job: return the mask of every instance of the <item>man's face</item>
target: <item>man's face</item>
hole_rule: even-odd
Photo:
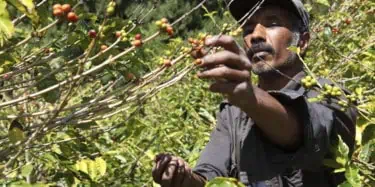
[[[252,63],[254,73],[260,75],[265,75],[270,73],[274,73],[274,69],[283,70],[290,68],[294,65],[297,60],[297,55],[287,49],[291,44],[296,45],[297,43],[295,35],[292,31],[293,25],[292,27],[293,22],[296,23],[297,18],[285,9],[275,6],[266,6],[256,12],[244,26],[244,36],[245,48],[248,53],[248,57]]]

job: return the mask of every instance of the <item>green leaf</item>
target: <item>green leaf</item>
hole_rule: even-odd
[[[329,4],[328,0],[316,0],[317,3],[324,5],[328,7],[330,6],[330,2]]]
[[[31,173],[33,169],[33,165],[31,163],[27,163],[29,164],[24,165],[21,170],[21,175],[25,177],[26,177],[31,174]]]
[[[21,12],[25,14],[31,19],[34,26],[38,25],[39,23],[39,17],[35,9],[35,8],[34,4],[32,0],[6,0],[15,7]]]
[[[107,167],[106,162],[100,157],[99,157],[95,159],[95,161],[88,159],[84,159],[79,161],[75,164],[76,170],[81,171],[84,173],[85,173],[94,181],[96,181],[101,177],[105,175]]]
[[[16,142],[22,141],[26,138],[25,137],[23,126],[16,120],[13,120],[13,121],[10,126],[8,133],[9,140],[13,143],[18,143]]]
[[[98,173],[101,176],[105,175],[106,171],[106,166],[107,168],[106,161],[100,157],[99,157],[95,159],[96,169],[97,167]]]
[[[370,141],[361,148],[359,155],[359,159],[364,162],[369,162],[371,159],[372,161],[371,157],[375,157],[374,152],[375,154],[375,139],[374,139]]]
[[[297,54],[300,54],[300,48],[295,46],[292,46],[288,47],[288,49],[289,50]]]
[[[348,165],[347,165],[346,169],[345,176],[348,182],[354,187],[361,187],[361,182],[360,178],[359,171],[358,167],[352,164]]]
[[[0,47],[3,47],[4,43],[10,38],[11,38],[13,34],[15,31],[13,24],[9,18],[9,14],[6,8],[7,3],[3,0],[0,0]]]
[[[58,84],[58,82],[55,76],[50,76],[40,81],[38,81],[37,87],[38,91],[40,91],[48,88],[54,85]],[[59,99],[60,95],[60,89],[58,88],[53,90],[52,90],[42,95],[45,100],[46,101],[50,103],[54,103]],[[39,75],[44,75],[48,74],[51,70],[50,69],[45,67],[41,67],[39,70]]]
[[[374,139],[375,137],[375,124],[370,124],[366,126],[362,134],[362,140],[361,144],[364,145],[368,143],[369,141]]]
[[[352,187],[352,186],[349,182],[345,181],[345,182],[339,185],[338,187]]]
[[[206,184],[205,187],[245,187],[245,185],[244,185],[236,180],[237,179],[231,178],[217,177]]]

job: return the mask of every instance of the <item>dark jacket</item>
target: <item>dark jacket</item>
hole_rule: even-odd
[[[220,103],[220,111],[217,117],[217,125],[211,134],[210,140],[193,171],[203,176],[209,180],[219,176],[228,177],[236,177],[242,182],[248,185],[258,181],[264,181],[267,186],[289,186],[322,187],[335,186],[345,180],[343,174],[333,174],[333,169],[323,166],[323,159],[333,157],[329,147],[337,142],[338,134],[340,134],[345,142],[350,147],[350,154],[353,152],[355,140],[355,130],[356,112],[355,108],[348,108],[345,112],[341,111],[341,107],[337,104],[337,99],[333,98],[325,101],[315,102],[309,102],[307,98],[315,98],[319,93],[313,89],[307,90],[299,84],[300,80],[306,75],[301,71],[282,90],[268,92],[284,105],[294,108],[300,121],[303,126],[303,143],[295,152],[288,152],[273,144],[264,136],[253,120],[237,107],[227,102]],[[319,79],[320,84],[333,84],[329,80]],[[240,168],[240,172],[236,172],[238,168]]]

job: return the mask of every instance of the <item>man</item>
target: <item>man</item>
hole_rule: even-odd
[[[202,67],[204,71],[198,73],[199,78],[216,80],[209,88],[213,92],[224,94],[228,98],[220,106],[216,127],[213,131],[209,143],[205,148],[196,167],[192,170],[188,167],[187,163],[180,158],[167,154],[161,154],[156,157],[153,172],[153,177],[156,182],[166,187],[172,186],[193,187],[203,186],[208,181],[216,177],[236,177],[247,186],[259,187],[272,186],[336,186],[344,180],[343,175],[334,175],[331,169],[323,166],[323,159],[333,157],[329,147],[337,141],[337,134],[341,135],[352,151],[354,145],[355,123],[356,117],[354,108],[349,108],[343,113],[335,103],[335,98],[313,103],[306,100],[319,94],[315,89],[305,89],[300,83],[302,78],[306,76],[303,70],[303,64],[295,53],[288,50],[288,46],[298,46],[301,50],[301,55],[305,54],[310,39],[309,30],[309,17],[302,4],[299,0],[266,0],[259,10],[244,24],[244,48],[241,48],[230,36],[215,36],[206,40],[205,45],[210,46],[221,46],[224,50],[204,57]],[[238,20],[246,14],[257,2],[256,0],[234,0],[230,5],[230,10],[233,16]],[[260,77],[258,85],[251,83],[251,71]],[[333,84],[327,80],[319,79],[319,84]]]

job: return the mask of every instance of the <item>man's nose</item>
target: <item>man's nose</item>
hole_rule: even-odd
[[[263,25],[259,24],[257,24],[254,29],[253,32],[252,34],[251,32],[251,41],[250,39],[251,44],[262,43],[262,42],[266,42],[266,29]]]

